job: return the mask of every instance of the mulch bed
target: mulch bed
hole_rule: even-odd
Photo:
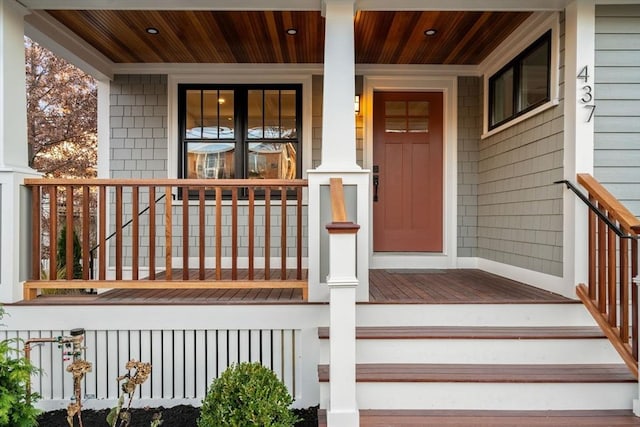
[[[168,408],[149,408],[131,409],[131,422],[128,427],[149,427],[155,413],[162,413],[163,427],[193,427],[197,426],[197,420],[199,416],[199,408],[185,405],[180,405]],[[69,427],[66,418],[66,410],[59,410],[43,413],[38,419],[39,427]],[[82,411],[83,426],[88,427],[107,427],[106,419],[109,409],[99,410],[90,410],[86,409]],[[294,413],[303,420],[296,424],[296,427],[317,427],[317,406],[305,409],[294,409]],[[77,418],[75,424],[78,425]]]

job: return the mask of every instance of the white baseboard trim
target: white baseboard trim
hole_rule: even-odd
[[[370,263],[370,269],[445,269],[450,268],[450,257],[445,254],[431,254],[409,253],[374,253],[371,258]]]
[[[534,271],[481,258],[477,258],[477,268],[487,272],[502,276],[514,280],[545,290],[559,294],[569,298],[576,299],[575,290],[575,284],[567,284],[564,278]]]

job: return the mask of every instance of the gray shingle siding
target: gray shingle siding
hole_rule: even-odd
[[[457,244],[459,257],[476,257],[477,251],[478,163],[480,136],[482,130],[482,99],[481,88],[482,80],[478,77],[459,77],[458,82],[458,195]]]
[[[563,178],[563,147],[564,143],[563,122],[563,98],[558,105],[510,127],[485,139],[480,142],[478,170],[478,257],[555,276],[562,276],[563,244],[563,204],[562,187],[552,183]],[[562,79],[563,57],[561,50],[559,75]],[[560,43],[562,51],[564,40],[561,32]]]
[[[594,126],[595,130],[594,177],[600,181],[636,215],[640,214],[640,5],[596,5],[595,66],[595,102],[597,106],[595,113]]]

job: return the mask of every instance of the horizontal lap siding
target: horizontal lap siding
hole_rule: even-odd
[[[596,7],[596,41],[595,98],[597,108],[595,112],[595,136],[594,175],[600,181],[636,215],[640,215],[640,155],[640,5],[605,5]]]
[[[563,234],[562,187],[553,183],[563,178],[563,146],[564,142],[563,123],[564,100],[560,98],[560,104],[480,141],[478,172],[478,257],[556,276],[562,276]],[[560,43],[562,52],[559,76],[563,77],[564,36],[561,32]],[[565,26],[562,20],[561,29]]]

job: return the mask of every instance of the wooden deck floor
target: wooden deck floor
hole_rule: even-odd
[[[573,302],[567,298],[502,277],[474,269],[460,269],[456,270],[370,270],[370,303],[435,304],[485,304]],[[99,305],[136,304],[175,305],[256,304],[278,304],[303,303],[301,289],[179,289],[181,270],[173,270],[173,277],[176,282],[176,288],[152,290],[148,289],[115,289],[95,295],[51,295],[41,296],[31,301],[25,301],[18,304],[95,304]],[[246,272],[240,270],[239,274],[242,278]],[[280,274],[276,270],[273,274]]]

